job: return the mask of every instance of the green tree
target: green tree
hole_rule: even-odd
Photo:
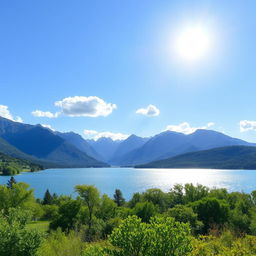
[[[80,201],[69,198],[70,199],[63,200],[59,207],[57,216],[56,216],[50,224],[50,228],[52,229],[56,229],[60,227],[63,231],[69,231],[75,228],[78,223],[79,217],[79,213],[81,208],[81,204]]]
[[[194,213],[193,209],[190,207],[183,205],[177,205],[172,208],[168,209],[168,211],[164,214],[167,216],[172,217],[177,221],[185,223],[189,223],[191,228],[192,228],[193,233],[197,233],[198,232],[202,229],[203,225],[203,223],[202,222],[198,220],[198,217],[196,213]]]
[[[26,228],[26,224],[28,220],[28,216],[27,212],[24,212],[17,208],[15,209],[9,209],[9,215],[4,215],[0,214],[0,256],[35,256],[36,252],[39,247],[41,243],[43,238],[43,234],[36,230],[31,230]]]
[[[159,189],[154,188],[150,189],[146,190],[147,191],[143,193],[143,201],[146,201],[151,202],[155,205],[158,205],[161,212],[165,211],[167,209],[168,203],[168,198],[166,194],[162,191]]]
[[[84,202],[88,209],[89,214],[88,223],[88,239],[89,241],[92,239],[90,234],[92,229],[93,220],[93,216],[96,210],[100,203],[100,194],[96,187],[91,185],[77,185],[75,188],[76,192],[77,192]]]
[[[111,218],[114,218],[116,214],[117,206],[115,202],[105,194],[101,197],[100,204],[96,214],[98,218],[100,218],[104,220],[105,221]]]
[[[7,186],[10,190],[11,189],[13,188],[13,185],[17,183],[14,177],[12,176],[10,179],[9,181],[8,179]]]
[[[25,183],[18,183],[12,185],[12,189],[10,189],[6,186],[4,185],[0,185],[0,210],[7,213],[9,208],[15,208],[20,207],[24,209],[28,209],[32,207],[33,209],[33,204],[36,204],[33,192],[33,190],[29,189],[29,185]]]
[[[185,204],[192,202],[197,201],[207,196],[209,192],[209,190],[208,188],[204,186],[199,184],[195,186],[192,184],[185,184],[184,189],[184,200]]]
[[[138,217],[142,219],[143,222],[149,222],[150,218],[154,216],[159,212],[158,207],[151,202],[141,202],[136,204],[133,210],[133,213],[138,216]]]
[[[44,195],[43,202],[44,205],[48,204],[49,205],[53,203],[53,199],[51,194],[50,193],[48,189],[47,189]]]
[[[117,189],[115,191],[114,197],[114,201],[119,207],[124,205],[125,201],[125,200],[122,194],[121,190]]]
[[[117,249],[109,255],[124,256],[171,256],[186,256],[192,250],[191,243],[191,239],[189,225],[183,223],[175,222],[173,218],[160,218],[158,217],[152,218],[149,224],[143,223],[140,221],[142,220],[135,216],[131,216],[122,222],[122,224],[112,232],[109,239],[112,245],[117,247]],[[107,249],[106,249],[108,251],[112,251]]]
[[[204,232],[206,232],[212,227],[218,225],[216,226],[221,226],[226,222],[228,221],[229,213],[229,206],[226,201],[217,199],[215,198],[202,198],[204,199],[195,202],[191,204],[191,205],[193,209],[198,215],[199,220],[201,220],[204,224]]]

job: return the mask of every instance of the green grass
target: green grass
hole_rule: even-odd
[[[32,230],[33,229],[35,229],[43,232],[47,232],[49,228],[49,221],[34,221],[29,223],[28,222],[27,227]]]

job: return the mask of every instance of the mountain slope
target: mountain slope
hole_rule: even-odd
[[[86,140],[93,148],[99,155],[103,157],[103,161],[108,162],[112,157],[112,156],[121,142],[123,141],[119,140],[113,140],[110,138],[102,137],[95,141],[96,140]]]
[[[55,132],[55,134],[59,136],[77,148],[81,151],[85,153],[89,156],[94,158],[100,161],[103,161],[103,157],[98,154],[94,149],[86,140],[82,138],[82,136],[73,132],[62,133],[60,132]]]
[[[144,163],[155,160],[159,159],[164,158],[164,155],[168,154],[168,156],[178,154],[186,151],[191,146],[187,144],[186,135],[180,133],[172,132],[164,132],[157,135],[151,138],[141,147],[130,152],[122,158],[125,160],[122,163],[122,165],[134,165]]]
[[[159,160],[175,156],[181,154],[196,151],[209,149],[218,147],[238,145],[251,146],[255,146],[255,144],[249,143],[245,141],[230,137],[222,133],[210,130],[198,130],[193,133],[188,135],[180,133],[168,131],[159,134],[151,138],[141,147],[127,154],[123,157],[124,161],[123,160],[122,165],[136,165]]]
[[[109,161],[109,163],[116,165],[122,165],[126,160],[127,154],[132,151],[144,145],[149,139],[150,138],[142,138],[135,135],[131,135],[125,140],[120,143],[117,148],[112,157]]]
[[[72,167],[94,167],[105,166],[107,165],[94,159],[78,149],[74,146],[70,144],[62,138],[56,135],[50,130],[39,125],[30,125],[18,123],[4,118],[0,118],[0,137],[6,141],[14,147],[20,151],[24,153],[40,160],[41,161],[51,162],[59,166]]]
[[[137,166],[135,167],[146,168],[200,168],[223,169],[256,169],[256,147],[248,146],[231,146],[227,147],[215,148],[214,149],[199,151],[180,155],[159,161],[155,161],[150,163]]]

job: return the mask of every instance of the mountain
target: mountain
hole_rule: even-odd
[[[41,161],[49,162],[53,163],[58,166],[67,167],[93,167],[106,166],[106,164],[100,162],[89,156],[75,147],[59,136],[55,134],[50,130],[39,125],[29,125],[16,122],[0,117],[0,137],[10,145],[18,150],[18,151],[37,159]]]
[[[60,132],[55,132],[55,134],[62,138],[77,148],[81,151],[85,153],[89,156],[94,158],[100,161],[103,161],[103,157],[98,154],[94,149],[86,140],[82,138],[82,136],[73,132],[62,133]]]
[[[99,155],[103,157],[103,161],[105,162],[109,162],[109,161],[112,157],[112,156],[115,152],[117,148],[122,141],[123,140],[113,140],[110,138],[102,137],[95,141],[96,140],[86,140],[93,148]]]
[[[141,147],[142,146],[149,140],[149,138],[145,138],[139,137],[135,135],[131,135],[125,140],[120,143],[114,153],[112,157],[108,162],[114,165],[121,165],[126,162],[126,155],[130,152]]]
[[[237,145],[252,146],[256,145],[245,141],[237,139],[215,131],[209,130],[198,130],[193,133],[188,135],[180,133],[170,131],[166,131],[155,136],[151,138],[142,146],[130,152],[123,156],[122,166],[129,166],[141,164],[159,160],[185,153],[201,150],[204,150],[219,147]]]
[[[174,157],[145,164],[136,166],[136,167],[141,168],[200,168],[223,169],[256,169],[256,147],[248,146],[229,146],[227,147],[223,147],[183,154]]]
[[[0,136],[0,153],[7,155],[11,157],[25,159],[34,158],[24,153],[13,146],[6,141],[2,138]]]

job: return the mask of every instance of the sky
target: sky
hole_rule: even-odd
[[[122,0],[94,1],[84,0],[38,0],[2,0],[0,6],[0,115],[19,122],[45,125],[59,131],[74,131],[87,138],[109,136],[115,139],[124,138],[131,134],[142,136],[151,136],[166,130],[190,133],[199,128],[212,129],[249,141],[256,142],[256,20],[255,16],[256,0],[206,0],[202,1],[184,0]]]

